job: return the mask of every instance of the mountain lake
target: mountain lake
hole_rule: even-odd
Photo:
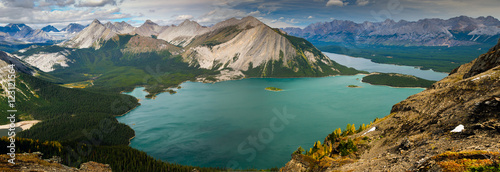
[[[264,169],[284,166],[290,159],[293,152],[300,146],[307,150],[318,140],[322,141],[337,128],[344,130],[347,124],[355,124],[356,128],[362,123],[368,124],[376,118],[381,118],[389,114],[392,106],[411,95],[421,92],[424,88],[396,88],[385,86],[376,86],[361,82],[363,75],[337,76],[315,78],[255,78],[214,83],[184,82],[176,94],[162,93],[154,99],[145,99],[146,93],[141,86],[128,94],[139,98],[141,105],[127,114],[116,119],[135,130],[136,137],[131,140],[130,146],[146,152],[153,157],[173,163],[198,166],[225,167],[235,169],[246,169],[251,168]],[[371,72],[390,72],[416,75],[426,79],[439,80],[448,74],[429,71],[423,71],[412,67],[381,64],[374,63],[368,60],[329,53],[324,53],[340,64]],[[265,90],[266,87],[276,87],[284,90],[278,92]],[[349,85],[357,85],[357,88],[350,88]]]

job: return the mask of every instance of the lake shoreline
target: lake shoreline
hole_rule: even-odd
[[[362,78],[361,81],[363,83],[364,83],[375,86],[384,86],[394,88],[407,88],[422,89],[426,89],[428,88],[420,87],[399,87],[387,85],[385,85],[379,84],[381,85],[376,84],[372,84],[367,82],[363,82]]]
[[[213,152],[223,152],[236,150],[240,143],[247,140],[248,136],[258,136],[259,131],[269,131],[270,121],[277,126],[286,126],[282,132],[273,132],[274,140],[265,146],[281,151],[259,151],[259,160],[251,163],[257,168],[264,169],[274,166],[281,166],[289,160],[289,154],[306,143],[323,139],[325,134],[332,131],[323,131],[322,126],[333,126],[343,127],[345,123],[365,124],[377,117],[381,117],[389,113],[392,105],[415,93],[422,91],[421,89],[397,89],[385,86],[374,87],[364,83],[360,83],[360,78],[367,74],[359,75],[288,79],[280,78],[249,78],[232,82],[222,82],[214,85],[197,82],[187,82],[182,85],[185,89],[176,96],[166,95],[158,95],[157,100],[147,100],[142,103],[141,107],[119,118],[120,122],[134,128],[135,136],[131,141],[130,145],[135,148],[146,152],[157,158],[179,163],[200,166],[216,166],[225,165],[227,156],[233,156],[244,168],[251,165],[245,161],[246,156],[237,154],[213,154]],[[297,128],[304,125],[301,121],[307,121],[305,127],[317,128],[309,133],[302,133],[303,140],[293,141],[286,145],[282,145],[278,140],[288,139],[289,133],[295,133]],[[286,90],[279,93],[270,93],[263,88],[272,86]],[[143,88],[139,88],[128,95],[139,98],[144,96]],[[280,114],[292,114],[296,119],[290,118],[288,122],[279,120]],[[188,157],[198,157],[205,154],[214,161],[199,159],[191,162]],[[354,103],[363,103],[365,108],[355,108],[348,105]],[[178,156],[171,156],[159,152],[173,151],[178,152]],[[350,84],[358,85],[364,87],[358,89],[346,88]],[[380,101],[373,102],[371,97],[378,97]],[[354,118],[343,118],[347,115],[354,115]],[[196,107],[191,106],[193,102],[197,103]],[[221,135],[228,139],[221,140]],[[354,111],[345,108],[354,108]]]
[[[374,63],[390,65],[398,66],[402,66],[413,67],[413,68],[425,71],[429,71],[428,70],[439,73],[444,73],[449,74],[449,72],[447,72],[435,71],[435,70],[431,68],[427,69],[422,69],[425,67],[423,66],[414,66],[404,65],[389,63],[382,63],[373,61],[373,59],[361,57],[353,56],[345,54],[343,54],[332,52],[322,51],[323,53],[327,53],[341,55],[347,56],[352,58],[365,59],[369,60]]]
[[[187,80],[182,82],[175,86],[170,87],[165,89],[175,89],[183,84],[187,83],[188,82],[208,84],[209,83],[215,84],[216,83],[222,83],[225,81],[236,81],[252,79],[292,79],[315,78],[323,78],[343,76],[362,76],[360,82],[370,85],[376,86],[380,86],[394,88],[401,88],[406,89],[404,88],[415,89],[423,89],[425,88],[417,87],[396,87],[385,85],[376,85],[364,82],[363,81],[362,79],[363,77],[378,73],[382,73],[380,72],[371,72],[369,73],[361,73],[346,75],[338,75],[340,74],[335,75],[321,76],[298,77],[249,77],[237,78],[226,80],[220,80],[212,82],[205,82],[202,80],[195,79],[193,80]],[[152,94],[146,90],[144,85],[139,85],[130,91],[123,91],[121,92],[122,94],[135,92],[133,91],[138,88],[144,87],[144,92],[148,94]],[[135,131],[134,134],[135,135],[130,138],[129,139],[129,144],[127,145],[131,145],[132,140],[141,136],[141,130]],[[132,109],[121,115],[116,116],[114,116],[118,118],[127,116],[134,110],[143,104],[140,104],[138,105]],[[159,92],[152,97],[154,98],[145,98],[148,99],[153,99],[161,94],[166,92]],[[139,97],[138,97],[133,96],[137,99],[139,99]],[[127,124],[124,122],[119,122],[122,123]],[[358,58],[356,57],[351,57],[354,58]],[[363,59],[365,58],[361,58],[359,59]],[[346,67],[350,67],[352,66],[348,66]],[[135,133],[139,132],[139,134]],[[130,124],[129,127],[131,128]]]
[[[345,66],[355,68],[353,69],[365,71],[372,73],[372,72],[387,73],[397,73],[401,74],[412,75],[421,78],[434,81],[438,81],[448,76],[448,73],[441,72],[437,72],[431,69],[427,70],[424,70],[410,66],[398,65],[392,64],[378,63],[371,61],[371,59],[359,57],[354,57],[346,55],[326,52],[323,52],[326,56],[340,64]]]

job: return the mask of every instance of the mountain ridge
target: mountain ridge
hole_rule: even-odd
[[[302,37],[314,42],[333,43],[362,44],[396,45],[405,46],[463,46],[479,44],[487,42],[491,42],[495,43],[500,36],[500,21],[492,16],[473,18],[465,16],[460,16],[445,20],[436,18],[430,19],[421,19],[417,21],[408,21],[402,20],[395,22],[394,20],[388,19],[382,22],[369,22],[357,23],[345,20],[334,20],[330,22],[319,22],[311,24],[303,29],[297,28],[283,28],[283,30],[294,36]]]
[[[310,43],[305,40],[286,35],[279,31],[273,29],[253,17],[249,16],[241,19],[229,19],[210,27],[203,27],[194,21],[186,20],[177,26],[162,27],[149,20],[139,27],[133,29],[124,22],[120,23],[108,23],[104,24],[96,20],[70,40],[58,45],[71,48],[87,48],[100,49],[103,43],[120,35],[138,35],[153,39],[140,39],[141,43],[150,47],[160,47],[164,45],[171,48],[173,54],[180,54],[185,62],[192,66],[210,70],[225,71],[219,78],[262,77],[325,76],[345,73],[356,74],[356,70],[348,68],[334,62],[325,56]],[[127,32],[120,32],[119,24],[129,28]],[[174,49],[170,44],[180,47]],[[167,41],[163,43],[154,39]],[[136,48],[133,52],[140,52]],[[131,39],[137,41],[139,39]]]
[[[45,32],[60,32],[58,29],[51,25],[48,25],[44,27],[40,30],[43,30]]]
[[[63,29],[59,30],[52,25],[48,25],[40,29],[34,29],[27,25],[22,23],[18,24],[11,24],[13,23],[5,25],[7,26],[0,27],[0,41],[4,41],[0,45],[5,44],[9,45],[36,43],[49,43],[51,44],[58,41],[65,40],[74,36],[74,32],[78,32],[82,29],[76,24],[72,23]],[[71,30],[69,32],[66,30]]]

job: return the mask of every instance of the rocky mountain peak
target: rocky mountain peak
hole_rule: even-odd
[[[112,38],[113,36],[117,35],[117,32],[116,32],[102,24],[99,20],[95,19],[90,25],[81,31],[74,37],[71,39],[61,44],[65,46],[73,48],[88,48],[93,47],[97,49],[100,48],[100,41],[104,40],[108,40]]]
[[[11,23],[5,26],[8,27],[19,30],[21,30],[26,27],[30,27],[28,26],[23,23],[15,24]]]
[[[258,19],[252,16],[248,16],[241,19],[243,21],[257,22],[260,22]]]
[[[184,20],[182,23],[177,26],[173,26],[169,27],[162,31],[158,34],[158,39],[162,39],[166,41],[175,45],[185,46],[189,44],[190,42],[195,36],[203,34],[209,31],[209,29],[205,27],[202,27],[201,25],[194,21],[188,20]]]
[[[195,21],[192,21],[188,19],[184,20],[180,25],[179,23],[178,27],[188,27],[192,26],[197,27],[201,27],[201,25]]]
[[[221,28],[223,28],[229,26],[236,25],[242,22],[238,19],[233,17],[233,18],[228,19],[221,22],[217,23],[211,27],[211,30],[215,30]]]
[[[143,25],[144,26],[149,25],[153,25],[158,26],[158,24],[153,22],[154,21],[148,20],[147,19]]]
[[[113,23],[108,21],[108,22],[103,25],[107,27],[108,27],[108,28],[113,26]]]
[[[468,72],[463,76],[464,79],[472,77],[478,74],[482,73],[500,65],[500,39],[498,43],[495,47],[494,47],[489,50],[488,53],[482,55],[478,58],[472,62],[472,66]]]
[[[150,20],[146,20],[141,26],[134,29],[134,31],[135,33],[143,36],[150,37],[153,35],[157,36],[160,33],[168,27],[164,26],[159,26],[159,25],[155,23]]]
[[[393,20],[391,19],[387,19],[382,23],[387,24],[392,24],[397,23]]]
[[[241,20],[244,24],[249,25],[254,27],[258,25],[264,25],[264,23],[263,23],[259,20],[256,18],[252,16],[248,16],[241,19]]]
[[[239,76],[248,71],[254,71],[256,72],[248,75],[251,77],[267,77],[281,75],[276,72],[281,70],[290,72],[289,75],[299,75],[303,72],[311,72],[318,76],[344,72],[336,68],[333,63],[310,43],[303,39],[297,38],[292,38],[279,30],[273,29],[261,22],[252,16],[239,19],[230,19],[216,24],[207,32],[203,34],[198,34],[194,39],[190,40],[185,52],[183,56],[190,64],[200,68],[216,70],[232,69],[235,73],[227,74],[222,78],[229,78]],[[304,59],[308,65],[307,69],[298,62]],[[271,68],[274,70],[265,70]]]
[[[91,25],[96,24],[100,24],[101,26],[101,22],[97,19],[94,19],[92,23],[91,24]]]
[[[131,26],[131,25],[124,21],[120,21],[122,22],[116,22],[113,24],[118,25],[124,25]]]
[[[75,23],[70,23],[69,25],[64,28],[59,31],[64,31],[70,33],[72,33],[79,32],[85,28],[85,26]]]
[[[34,30],[30,27],[26,25],[21,23],[22,24],[11,24],[13,23],[9,24],[4,27],[0,27],[0,32],[4,32],[10,34],[12,36],[14,36],[20,32],[23,32],[18,35],[25,35],[30,34],[28,33]]]
[[[115,23],[108,22],[105,24],[103,25],[107,28],[110,29],[115,32],[121,34],[128,34],[134,31],[135,27],[134,27],[127,23],[123,21],[121,22],[113,22]]]
[[[254,27],[260,25],[264,25],[264,23],[263,23],[254,17],[250,16],[248,16],[241,19],[234,18],[234,17],[218,23],[216,24],[209,29],[214,30],[215,30],[226,27],[235,25],[239,25],[239,29],[243,29],[247,27]]]
[[[58,29],[51,25],[48,25],[44,27],[40,30],[43,30],[45,32],[60,32]]]

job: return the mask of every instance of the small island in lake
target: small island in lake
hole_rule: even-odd
[[[272,91],[282,91],[284,90],[279,88],[273,87],[269,87],[265,88],[265,90]]]
[[[432,81],[420,78],[410,75],[399,74],[393,73],[374,73],[364,77],[361,82],[369,83],[375,85],[383,85],[395,87],[416,87],[427,88],[431,86],[435,81]]]
[[[349,85],[346,87],[353,88],[361,88],[361,86],[355,85]]]

